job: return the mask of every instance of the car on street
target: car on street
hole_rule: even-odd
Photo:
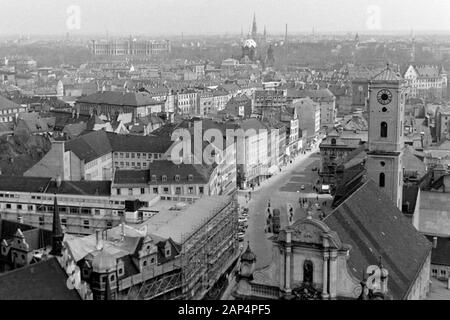
[[[305,190],[305,185],[301,185],[301,190]]]
[[[246,217],[240,217],[238,220],[239,223],[246,222],[248,221],[248,218]]]

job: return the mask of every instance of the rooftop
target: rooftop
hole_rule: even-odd
[[[72,290],[68,289],[66,282],[68,278],[66,273],[60,265],[56,258],[51,259],[40,262],[0,275],[0,300],[82,300],[76,290]]]
[[[193,204],[182,210],[172,210],[162,211],[141,224],[147,226],[147,232],[163,238],[170,238],[179,244],[183,244],[186,238],[191,235],[207,221],[213,217],[218,211],[226,206],[231,200],[231,196],[211,196],[207,197],[204,197],[198,200]]]
[[[77,100],[77,103],[105,104],[136,107],[142,106],[153,105],[161,104],[162,103],[152,99],[150,95],[140,92],[123,92],[106,91],[104,92],[98,92],[81,98]]]
[[[389,270],[389,289],[394,299],[405,299],[431,250],[431,245],[427,239],[417,231],[411,223],[395,205],[375,184],[372,180],[369,180],[352,194],[331,213],[324,221],[332,230],[337,232],[343,243],[351,245],[350,256],[347,262],[349,270],[355,277],[360,278],[367,266],[377,264],[381,256],[384,267]]]

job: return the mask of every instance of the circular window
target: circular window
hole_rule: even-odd
[[[382,112],[386,112],[387,110],[386,106],[385,108],[384,106],[382,109]]]
[[[385,162],[383,161],[380,162],[380,163],[383,168],[385,166]]]

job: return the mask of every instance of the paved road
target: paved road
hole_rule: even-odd
[[[281,172],[261,184],[260,188],[252,192],[252,198],[247,205],[243,194],[249,193],[241,191],[239,198],[240,204],[249,207],[249,218],[244,247],[246,247],[248,240],[253,251],[257,255],[256,269],[262,268],[270,264],[272,257],[272,243],[268,238],[273,235],[265,233],[267,214],[267,206],[270,198],[271,207],[280,209],[281,213],[281,225],[287,225],[287,203],[292,204],[295,210],[294,221],[298,219],[306,216],[306,209],[300,207],[298,201],[299,197],[308,198],[312,202],[316,200],[317,194],[312,191],[312,187],[318,178],[318,172],[311,169],[316,166],[319,167],[320,160],[320,156],[316,154],[317,150],[313,150],[310,154],[305,155],[301,155],[291,164]],[[331,196],[327,195],[319,195],[320,203],[326,200],[331,204]],[[305,185],[305,190],[301,190],[301,185]],[[315,208],[312,214],[317,214]]]

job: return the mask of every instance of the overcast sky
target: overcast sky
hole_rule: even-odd
[[[362,32],[379,31],[405,31],[413,29],[417,31],[444,30],[450,31],[450,0],[0,0],[0,34],[64,34],[68,32],[88,34],[95,33],[126,34],[130,33],[155,35],[160,34],[177,35],[182,34],[240,33],[242,25],[245,35],[250,28],[253,12],[255,12],[259,31],[263,31],[265,24],[269,33],[282,33],[287,22],[291,33],[311,31],[314,25],[316,31],[358,31]],[[80,8],[80,25],[77,21],[77,9],[67,12],[72,5]]]

